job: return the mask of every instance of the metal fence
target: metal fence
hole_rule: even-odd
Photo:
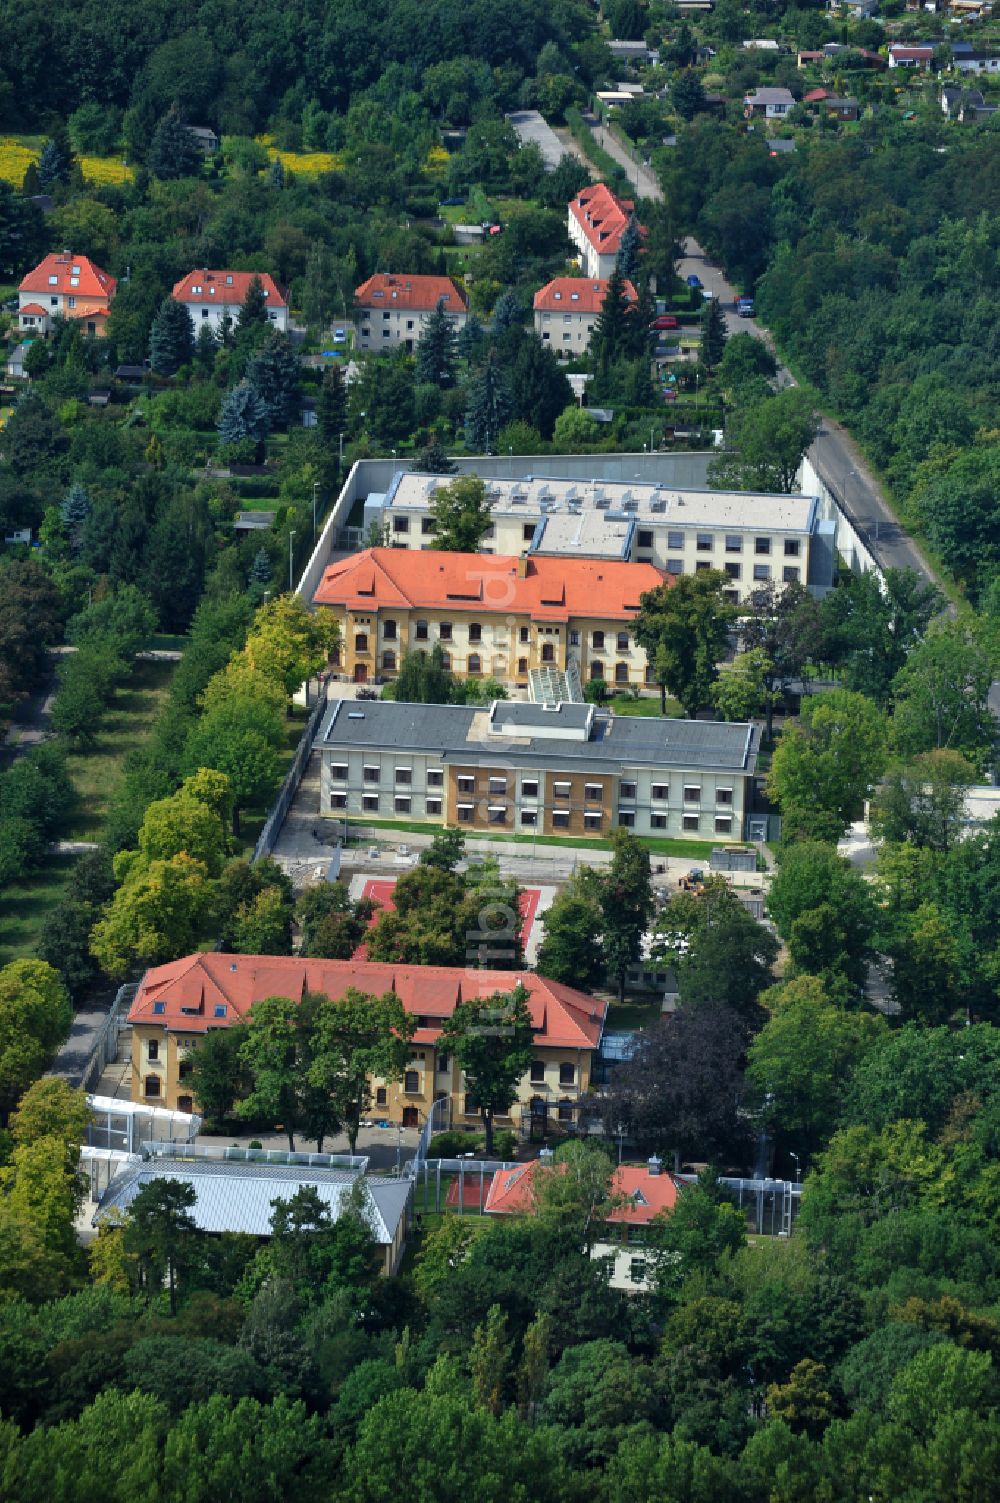
[[[118,1055],[120,1033],[126,1025],[128,1011],[138,989],[138,981],[124,984],[119,988],[108,1014],[97,1035],[90,1054],[77,1083],[90,1093],[94,1091],[107,1065],[116,1060]]]
[[[310,713],[290,766],[257,840],[251,860],[255,863],[271,853],[289,808],[301,782],[327,702],[325,691],[319,698]]]

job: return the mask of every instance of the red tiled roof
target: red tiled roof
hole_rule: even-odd
[[[889,49],[890,55],[897,59],[918,60],[928,60],[933,58],[934,48],[930,46],[906,46],[898,44],[892,44]]]
[[[246,272],[222,270],[196,269],[176,283],[171,294],[173,300],[184,303],[214,303],[220,306],[242,306],[251,282],[256,275],[262,286],[268,308],[288,308],[287,300],[270,274],[263,272]]]
[[[656,1216],[674,1208],[682,1183],[667,1173],[652,1174],[647,1166],[621,1165],[614,1172],[611,1183],[612,1196],[625,1198],[625,1203],[606,1216],[605,1220],[612,1223],[647,1224]],[[549,1170],[538,1159],[511,1169],[498,1171],[493,1178],[484,1208],[488,1214],[529,1214],[534,1211],[536,1202],[535,1181],[540,1172],[564,1172],[564,1165],[556,1164]]]
[[[535,294],[533,302],[534,311],[577,312],[591,314],[600,312],[607,294],[608,279],[561,277],[552,280]],[[626,296],[630,302],[636,302],[638,294],[631,281],[626,280],[624,286]]]
[[[315,603],[355,610],[413,609],[469,611],[484,615],[513,614],[548,621],[564,621],[573,615],[602,619],[634,619],[642,592],[658,587],[668,577],[649,564],[606,560],[535,556],[526,559],[510,556],[382,548],[372,548],[329,565],[313,598]]]
[[[634,208],[632,200],[620,199],[603,183],[582,189],[569,205],[569,209],[580,225],[587,239],[602,254],[613,255],[617,253],[622,235],[628,223]]]
[[[47,316],[47,310],[37,303],[29,303],[19,309],[19,314],[30,314],[34,315]]]
[[[110,301],[115,295],[117,281],[86,256],[75,256],[69,252],[51,253],[23,279],[19,286],[19,291],[106,299]]]
[[[350,988],[379,995],[393,989],[407,1011],[422,1021],[413,1039],[416,1044],[433,1044],[459,1001],[509,991],[519,982],[529,991],[529,1005],[537,1045],[592,1050],[599,1045],[607,1003],[531,972],[507,972],[448,967],[199,952],[147,971],[129,1011],[129,1023],[151,1024],[181,1032],[199,1033],[245,1020],[256,1001],[273,995],[299,1000],[306,991],[337,999]]]
[[[818,102],[833,97],[831,91],[821,88],[817,88],[810,91],[803,96],[803,103]]]
[[[433,311],[443,298],[446,312],[465,313],[466,305],[464,295],[451,278],[426,274],[403,275],[376,273],[355,290],[355,302],[357,306],[370,309],[386,309],[394,307],[411,311]]]

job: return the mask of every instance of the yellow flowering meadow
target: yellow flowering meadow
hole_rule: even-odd
[[[78,159],[85,182],[97,186],[115,185],[131,181],[134,176],[134,168],[124,163],[117,157],[81,156]]]
[[[296,152],[279,149],[274,145],[273,136],[265,134],[255,137],[256,142],[267,150],[269,158],[279,157],[285,169],[304,176],[311,176],[338,170],[342,170],[344,164],[342,155],[329,152]]]
[[[0,137],[0,178],[19,188],[23,181],[26,170],[31,163],[37,164],[41,152],[37,149],[26,146],[14,137]]]

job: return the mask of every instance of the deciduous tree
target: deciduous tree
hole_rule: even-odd
[[[465,1076],[468,1098],[475,1102],[484,1125],[486,1154],[492,1156],[495,1117],[508,1112],[516,1098],[519,1082],[531,1061],[534,1048],[534,1030],[525,987],[518,985],[510,992],[468,997],[458,1003],[441,1033],[441,1048],[452,1052]]]
[[[723,573],[711,570],[681,577],[642,594],[635,626],[636,638],[651,660],[661,692],[661,710],[665,712],[668,689],[679,701],[691,719],[708,702],[727,643],[729,623],[735,618],[735,609],[723,600],[728,581]]]

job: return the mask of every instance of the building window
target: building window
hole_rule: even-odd
[[[426,785],[429,787],[443,787],[443,770],[437,769],[428,769],[426,777]]]
[[[158,1098],[161,1094],[161,1082],[159,1076],[151,1074],[145,1078],[144,1091],[144,1095],[148,1098]]]
[[[184,1058],[179,1061],[178,1073],[181,1080],[189,1078],[193,1069],[193,1061],[189,1058]]]
[[[425,517],[421,519],[421,534],[425,536],[433,534],[435,530],[435,518]]]
[[[364,812],[377,813],[380,807],[380,800],[378,795],[365,795],[362,799],[362,808]]]
[[[732,816],[716,816],[715,821],[715,833],[718,834],[730,835],[732,831]]]
[[[695,565],[695,573],[711,571],[712,565],[710,561],[697,561]]]
[[[700,803],[701,795],[701,789],[700,785],[684,785],[683,796],[685,803]]]
[[[637,535],[637,546],[642,549],[653,548],[653,534],[651,530],[640,530]]]
[[[488,788],[491,795],[499,794],[504,796],[507,791],[507,780],[505,775],[490,775],[488,781]]]
[[[450,670],[452,666],[452,661],[450,653],[446,652],[442,652],[441,657],[441,664],[444,669]]]
[[[392,520],[394,534],[401,535],[409,534],[409,522],[408,518],[399,516],[394,516]]]
[[[714,538],[712,534],[702,533],[696,534],[696,549],[700,552],[709,552],[713,551],[714,545]]]
[[[336,792],[330,794],[330,809],[345,809],[347,806],[347,797],[346,793],[340,792]]]
[[[618,823],[620,827],[626,828],[630,828],[634,827],[635,819],[635,814],[634,810],[625,810],[619,809],[618,814]]]
[[[667,540],[669,549],[679,549],[683,550],[685,541],[684,533],[680,531],[668,531]]]
[[[408,1094],[418,1094],[420,1089],[419,1073],[417,1070],[407,1070],[404,1075],[404,1092]]]
[[[667,573],[671,575],[682,575],[684,572],[684,566],[683,559],[676,557],[669,557],[667,560]]]
[[[559,1084],[563,1087],[576,1085],[576,1072],[574,1064],[570,1063],[560,1063]]]
[[[390,619],[383,622],[383,635],[386,640],[396,640],[397,636],[397,624],[395,620]]]
[[[522,827],[533,827],[537,826],[537,811],[533,809],[529,810],[521,810],[520,820]]]
[[[630,649],[630,638],[628,633],[621,632],[617,634],[617,650],[620,652],[628,652]]]
[[[571,784],[569,781],[557,780],[553,782],[553,790],[554,798],[562,800],[569,799],[571,791]]]
[[[541,661],[544,663],[551,663],[555,661],[555,650],[553,644],[547,643],[542,645],[541,654]]]
[[[415,639],[419,641],[424,641],[428,640],[428,625],[427,621],[418,620],[415,625]]]
[[[537,798],[539,790],[539,784],[538,779],[523,779],[521,785],[521,795],[525,798]]]
[[[397,767],[395,771],[395,781],[397,785],[410,785],[412,782],[412,769],[409,767]]]
[[[508,811],[506,806],[488,806],[488,819],[490,824],[502,825],[507,823]]]
[[[725,542],[725,549],[727,553],[742,553],[743,540],[740,535],[726,535]]]
[[[478,623],[470,623],[468,630],[469,643],[479,643],[482,639],[482,626]]]
[[[584,787],[585,798],[589,801],[599,803],[603,801],[604,789],[602,784],[586,783]]]
[[[726,575],[733,580],[739,580],[741,577],[741,564],[730,562],[726,562],[724,566]]]
[[[592,647],[595,649],[603,649],[605,645],[605,633],[602,631],[595,631],[592,635]]]
[[[536,523],[524,523],[522,526],[522,540],[526,542],[532,542],[536,528]]]
[[[437,1061],[437,1071],[440,1073],[445,1073],[449,1070],[450,1058],[446,1052],[438,1056]]]
[[[755,564],[753,568],[753,577],[755,581],[766,581],[770,579],[771,575],[770,566],[765,564]]]
[[[348,764],[336,763],[329,766],[329,776],[332,781],[346,781],[348,776]]]
[[[568,635],[568,641],[570,646],[579,646],[581,639],[580,632],[577,630],[571,630]]]
[[[464,794],[471,794],[475,792],[475,777],[468,775],[460,775],[457,780],[457,788],[459,793]]]
[[[380,770],[378,766],[370,765],[365,765],[363,769],[363,780],[367,783],[378,784],[380,779]]]
[[[572,1121],[574,1114],[572,1101],[560,1101],[558,1104],[558,1120],[562,1122]]]
[[[432,798],[428,797],[425,802],[425,811],[428,816],[435,815],[440,815],[442,811],[442,800],[439,798]]]
[[[666,829],[668,821],[666,815],[661,813],[655,813],[651,815],[650,824],[653,829]]]
[[[602,825],[603,816],[601,812],[593,811],[584,813],[584,825],[585,829],[591,831],[600,830]]]
[[[528,660],[522,657],[518,659],[517,671],[520,676],[528,674]]]
[[[630,800],[635,798],[637,793],[637,785],[635,781],[627,780],[622,780],[619,785],[619,795],[622,800]]]
[[[629,681],[629,668],[627,663],[618,663],[615,667],[615,682],[616,686],[628,685]]]
[[[474,804],[460,803],[457,807],[458,822],[469,823],[473,822]]]
[[[396,655],[394,651],[390,650],[384,650],[382,656],[382,666],[384,670],[395,671],[396,665]]]
[[[590,678],[592,681],[603,680],[604,676],[604,664],[599,660],[593,660],[590,665]]]
[[[157,1061],[159,1058],[159,1044],[157,1040],[149,1040],[147,1044],[147,1056],[150,1061]]]
[[[629,1275],[631,1283],[639,1285],[645,1282],[646,1274],[646,1261],[641,1258],[632,1258],[630,1261],[630,1271]]]
[[[408,795],[396,795],[394,799],[394,804],[395,812],[400,813],[409,813],[411,809],[411,797]]]
[[[544,1083],[545,1079],[545,1063],[541,1060],[532,1060],[530,1068],[530,1080],[532,1084],[537,1084]]]
[[[669,796],[669,784],[661,783],[653,783],[651,786],[651,797],[656,800],[667,800]]]
[[[383,1106],[387,1104],[387,1087],[377,1087],[375,1095],[376,1105]]]
[[[682,827],[684,831],[695,832],[699,830],[700,826],[700,816],[697,814],[684,814],[682,821]]]
[[[519,628],[519,642],[526,645],[530,639],[530,631],[528,627],[522,627]]]
[[[479,1116],[479,1105],[478,1100],[473,1094],[466,1094],[464,1102],[464,1115],[469,1116]]]
[[[718,787],[716,790],[716,803],[724,805],[732,805],[733,799],[733,791],[731,787]]]
[[[800,555],[800,543],[798,540],[786,539],[784,542],[784,557],[798,558]]]
[[[783,569],[783,582],[787,583],[798,582],[800,578],[800,569],[796,566],[789,566],[785,565]]]
[[[481,657],[477,654],[470,654],[467,661],[467,671],[469,674],[476,675],[480,674],[482,670],[481,665]]]
[[[562,829],[568,828],[570,819],[569,811],[554,811],[552,815],[552,822],[553,828]]]
[[[355,652],[360,653],[365,653],[368,649],[368,638],[366,633],[358,633],[355,637]]]
[[[448,622],[442,622],[439,629],[439,633],[441,641],[451,641],[453,636],[452,623]]]
[[[762,556],[769,556],[771,552],[771,539],[768,537],[761,537],[759,536],[755,538],[755,554]]]

